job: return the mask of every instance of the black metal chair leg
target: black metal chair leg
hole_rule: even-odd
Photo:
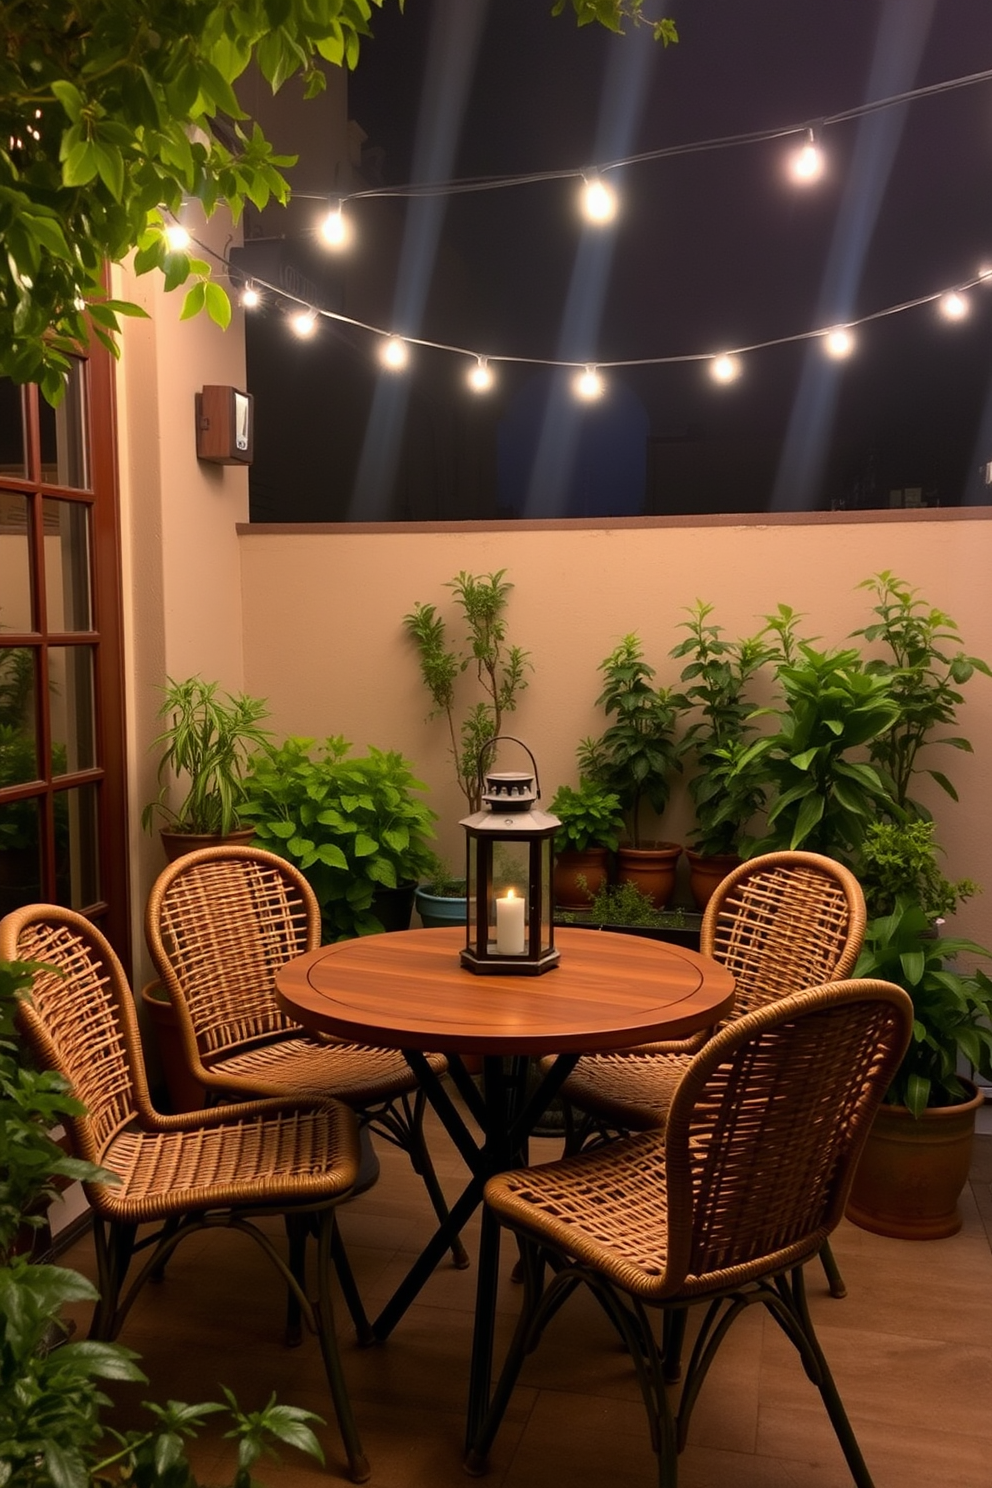
[[[310,1225],[310,1216],[296,1216],[286,1213],[284,1222],[288,1241],[288,1264],[290,1272],[299,1285],[301,1291],[306,1295],[306,1243]],[[287,1291],[287,1303],[285,1343],[288,1348],[298,1347],[302,1342],[303,1333],[300,1300],[291,1286]]]
[[[317,1270],[318,1300],[314,1310],[320,1345],[337,1418],[349,1465],[349,1476],[353,1482],[362,1483],[370,1479],[371,1469],[362,1448],[347,1389],[336,1339],[330,1289],[330,1258],[334,1243],[336,1220],[333,1209],[320,1214],[317,1244]]]
[[[832,1251],[829,1241],[825,1241],[819,1253],[822,1266],[828,1283],[830,1295],[835,1298],[841,1299],[847,1297],[847,1289]]]

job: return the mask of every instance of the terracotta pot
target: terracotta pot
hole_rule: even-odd
[[[591,847],[584,850],[565,850],[557,854],[554,869],[553,886],[556,905],[566,909],[586,909],[596,895],[606,884],[608,877],[608,850],[603,847]],[[581,876],[585,881],[585,888],[577,881]]]
[[[678,861],[682,851],[681,845],[665,842],[647,844],[641,848],[621,847],[617,855],[617,880],[621,883],[631,883],[650,898],[655,908],[665,908],[674,894]]]
[[[204,848],[226,845],[248,845],[256,834],[253,827],[238,828],[227,835],[182,833],[160,829],[160,835],[168,862],[172,863],[188,853]]]
[[[883,1105],[876,1116],[855,1173],[846,1212],[847,1218],[862,1228],[886,1236],[916,1241],[948,1237],[960,1231],[962,1220],[957,1204],[969,1174],[976,1115],[985,1098],[969,1080],[962,1081],[975,1095],[964,1104],[926,1109],[918,1120],[903,1106]]]
[[[690,889],[698,911],[704,910],[715,890],[726,876],[741,863],[740,857],[734,854],[700,854],[686,847],[684,851],[690,867]]]
[[[202,1109],[206,1104],[205,1091],[186,1066],[181,1038],[173,1005],[159,982],[151,982],[142,989],[142,1002],[153,1031],[172,1112],[177,1113]]]

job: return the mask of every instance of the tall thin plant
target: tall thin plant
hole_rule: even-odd
[[[522,691],[528,686],[529,653],[507,641],[506,609],[513,586],[506,578],[504,569],[478,576],[462,571],[445,586],[452,590],[465,629],[461,642],[450,640],[447,621],[434,604],[418,602],[402,621],[417,650],[421,675],[433,704],[428,719],[445,717],[457,783],[471,814],[481,808],[477,765],[483,745],[500,734],[504,715],[515,710]],[[470,673],[482,695],[460,715],[460,678]]]

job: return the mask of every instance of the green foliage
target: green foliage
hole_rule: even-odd
[[[869,642],[881,641],[889,650],[890,657],[870,661],[866,670],[886,677],[899,714],[894,726],[869,744],[871,760],[890,778],[897,805],[924,817],[930,814],[909,796],[913,775],[921,771],[931,776],[954,800],[958,799],[954,786],[942,771],[921,766],[916,762],[922,749],[940,744],[972,753],[970,741],[954,734],[932,739],[934,729],[954,727],[957,707],[964,701],[959,690],[977,671],[992,677],[988,663],[962,651],[957,624],[944,612],[930,606],[903,580],[886,570],[866,580],[858,587],[872,591],[878,602],[872,610],[879,620],[853,633]]]
[[[370,748],[366,757],[349,758],[350,744],[340,736],[328,739],[314,752],[312,738],[288,738],[281,747],[256,756],[245,784],[247,798],[240,815],[255,827],[256,843],[295,864],[308,879],[320,904],[325,940],[335,940],[380,932],[383,928],[372,909],[374,891],[416,881],[428,868],[435,813],[414,794],[425,789],[401,754]]]
[[[986,1079],[992,1079],[992,981],[983,969],[959,973],[946,964],[960,954],[990,958],[992,952],[966,939],[934,937],[927,913],[908,896],[899,896],[892,913],[869,921],[864,946],[853,976],[888,980],[904,988],[913,1000],[914,1020],[911,1044],[886,1099],[909,1108],[918,1117],[926,1107],[957,1104],[970,1097],[955,1070],[959,1053]]]
[[[632,883],[603,884],[595,895],[590,895],[590,906],[582,911],[582,922],[602,926],[619,926],[645,928],[683,928],[686,923],[685,913],[681,909],[663,910],[656,908],[651,898]],[[576,880],[581,890],[588,891],[582,875],[578,875]]]
[[[679,38],[675,22],[669,18],[652,19],[644,14],[644,0],[556,0],[552,13],[557,16],[563,13],[570,3],[580,27],[595,22],[619,34],[623,34],[625,22],[630,22],[635,26],[650,25],[654,40],[660,40],[666,47],[677,42]]]
[[[612,851],[616,850],[625,823],[618,795],[583,777],[576,789],[564,785],[559,787],[550,805],[550,813],[560,818],[561,826],[555,834],[554,845],[557,852],[565,850],[584,851],[590,847],[604,847]]]
[[[245,1414],[225,1389],[226,1407],[218,1403],[147,1405],[156,1422],[151,1430],[120,1433],[103,1425],[100,1413],[111,1404],[100,1381],[146,1381],[133,1352],[112,1342],[70,1341],[70,1331],[60,1320],[65,1306],[96,1301],[98,1295],[90,1282],[73,1270],[32,1261],[28,1252],[33,1231],[42,1224],[43,1207],[65,1180],[84,1179],[116,1182],[114,1175],[65,1154],[48,1133],[65,1117],[83,1111],[60,1075],[33,1069],[18,1039],[15,1017],[18,999],[29,994],[34,964],[0,961],[0,1488],[83,1488],[113,1482],[131,1488],[199,1488],[188,1463],[184,1444],[204,1417],[226,1409],[234,1423],[227,1436],[238,1441],[238,1461],[232,1488],[252,1488],[251,1466],[272,1441],[292,1445],[324,1461],[321,1450],[307,1422],[321,1420],[310,1412],[277,1405],[274,1396],[262,1411]],[[118,1450],[105,1456],[106,1437],[115,1440]]]
[[[785,696],[782,708],[757,710],[756,717],[767,712],[777,719],[778,731],[752,742],[739,756],[736,767],[742,774],[757,765],[764,771],[774,793],[763,839],[749,846],[752,852],[805,848],[850,861],[860,845],[869,822],[880,812],[891,813],[895,807],[886,784],[872,765],[850,757],[893,726],[899,712],[885,676],[867,670],[856,650],[816,651],[808,642],[799,642],[794,663],[781,665],[777,673]]]
[[[466,888],[466,881],[463,874],[456,873],[447,862],[431,850],[425,857],[425,864],[420,876],[420,886],[425,893],[432,896],[461,898],[465,896]]]
[[[614,720],[599,739],[585,738],[578,747],[580,775],[618,795],[625,816],[629,838],[635,847],[639,846],[641,805],[644,800],[660,814],[669,800],[671,774],[681,768],[673,738],[678,712],[677,700],[670,689],[650,685],[655,672],[644,660],[639,636],[630,632],[599,666],[606,683],[596,702]]]
[[[688,659],[679,677],[685,689],[672,697],[680,712],[698,714],[678,744],[679,758],[689,757],[697,770],[688,783],[698,825],[689,837],[697,851],[703,854],[732,854],[738,852],[742,831],[764,800],[764,782],[757,760],[748,767],[740,767],[747,736],[754,732],[752,703],[747,696],[748,683],[773,654],[763,634],[731,641],[723,639],[723,627],[708,622],[714,607],[698,599],[688,611],[690,618],[679,626],[689,634],[669,653],[675,659]]]
[[[937,861],[938,846],[934,840],[934,822],[916,819],[895,823],[873,821],[867,827],[857,860],[858,877],[865,895],[869,918],[892,914],[899,898],[908,898],[922,909],[931,923],[956,912],[959,902],[964,902],[978,892],[978,885],[967,879],[952,882],[942,872]]]
[[[253,750],[265,745],[270,735],[257,725],[267,714],[265,702],[243,694],[218,696],[218,685],[195,677],[178,683],[169,678],[158,715],[169,723],[151,747],[163,749],[158,769],[159,795],[142,813],[142,825],[150,831],[157,811],[173,831],[189,833],[226,835],[240,826],[240,811],[245,798],[244,773]],[[186,793],[176,809],[167,804],[173,779],[181,779]]]
[[[447,622],[433,604],[417,602],[402,622],[417,649],[421,675],[433,704],[429,719],[446,718],[457,783],[471,814],[481,809],[481,799],[478,776],[480,752],[487,742],[500,734],[504,715],[514,710],[527,683],[528,653],[506,642],[506,609],[512,587],[502,570],[483,575],[473,575],[463,571],[445,586],[453,591],[465,630],[461,642],[449,642]],[[483,698],[467,705],[459,718],[459,679],[466,673],[472,674]]]
[[[38,381],[50,402],[62,396],[68,352],[92,333],[112,350],[121,315],[143,315],[136,305],[107,298],[103,282],[103,263],[120,261],[136,248],[135,270],[160,272],[171,291],[195,277],[192,304],[225,325],[231,310],[222,286],[208,282],[209,265],[185,252],[170,251],[164,232],[167,213],[178,213],[185,199],[197,198],[208,216],[223,203],[237,221],[247,200],[261,210],[271,198],[284,203],[290,190],[281,170],[295,160],[279,156],[238,104],[233,85],[253,59],[275,92],[289,76],[301,72],[308,97],[325,88],[321,61],[353,67],[376,0],[239,0],[237,7],[213,0],[114,0],[51,0],[43,6],[2,0],[0,21],[0,230],[6,249],[0,268],[0,372],[18,381]]]

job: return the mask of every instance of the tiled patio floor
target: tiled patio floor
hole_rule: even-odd
[[[877,1488],[990,1488],[992,1471],[992,1136],[979,1137],[963,1231],[951,1240],[914,1244],[875,1237],[845,1223],[835,1237],[835,1252],[849,1288],[847,1300],[830,1299],[817,1266],[809,1269],[811,1305],[821,1339]],[[327,1470],[293,1453],[258,1468],[268,1488],[303,1488],[345,1479],[344,1462],[316,1341],[288,1351],[281,1342],[284,1293],[257,1248],[239,1236],[215,1232],[192,1240],[173,1258],[164,1284],[145,1288],[119,1340],[140,1352],[150,1385],[114,1388],[117,1425],[141,1424],[141,1399],[217,1399],[220,1384],[230,1386],[246,1409],[262,1405],[271,1394],[322,1413]],[[582,1292],[565,1308],[526,1367],[492,1455],[491,1488],[651,1488],[657,1476],[633,1374],[598,1306]],[[385,1345],[360,1351],[347,1334],[343,1305],[338,1313],[346,1374],[377,1488],[464,1488],[461,1454],[475,1276],[442,1265]],[[701,1394],[680,1468],[681,1488],[847,1488],[851,1480],[818,1396],[778,1328],[757,1307],[736,1324]],[[378,1185],[341,1209],[341,1226],[368,1310],[373,1316],[431,1231],[431,1215],[422,1186],[403,1156],[380,1143],[382,1170]],[[209,1483],[229,1483],[234,1468],[230,1445],[205,1433],[194,1456],[198,1475]],[[464,1170],[443,1132],[432,1127],[432,1147],[449,1197],[458,1192]],[[500,1349],[515,1321],[520,1292],[509,1280],[512,1248],[504,1245]],[[92,1275],[92,1242],[86,1236],[64,1259]],[[535,1141],[533,1161],[557,1156],[559,1142]],[[473,1256],[477,1222],[466,1233]]]

